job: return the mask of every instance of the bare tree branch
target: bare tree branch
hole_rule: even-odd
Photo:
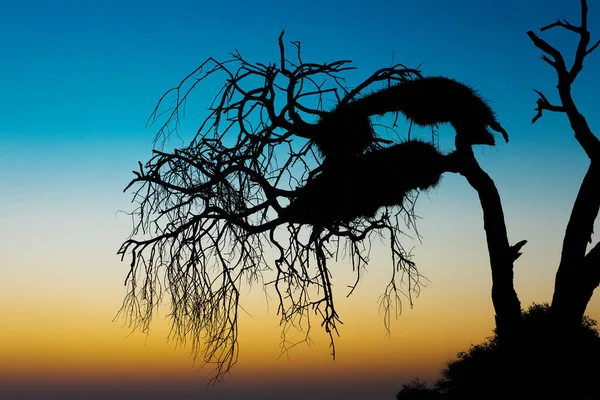
[[[600,243],[597,243],[588,253],[585,257],[584,263],[585,267],[585,274],[584,279],[588,282],[592,290],[596,289],[600,284]]]
[[[365,217],[357,210],[348,210],[344,218],[327,221],[302,220],[290,210],[304,188],[323,179],[316,171],[323,160],[310,149],[317,134],[322,134],[311,119],[324,115],[324,100],[347,103],[373,85],[407,80],[420,76],[419,71],[399,65],[379,70],[352,90],[346,89],[341,73],[354,68],[345,60],[321,64],[305,62],[300,58],[300,43],[292,42],[296,49],[295,60],[286,59],[283,32],[279,39],[279,58],[277,64],[249,63],[237,51],[225,63],[209,58],[160,99],[148,122],[159,125],[153,157],[136,171],[126,190],[133,189],[133,200],[137,205],[131,237],[122,244],[117,254],[131,259],[126,283],[128,291],[120,313],[134,327],[147,331],[154,312],[165,295],[170,304],[171,336],[181,343],[191,343],[192,355],[215,367],[214,381],[220,379],[238,360],[237,334],[240,288],[244,282],[261,282],[275,290],[282,326],[284,351],[294,345],[286,340],[285,333],[292,327],[304,330],[308,338],[311,328],[311,316],[317,316],[331,340],[332,353],[335,357],[334,337],[340,320],[336,309],[327,262],[345,248],[359,281],[361,271],[369,261],[370,243],[377,236],[387,237],[392,257],[391,279],[382,299],[386,327],[403,293],[412,304],[412,295],[418,294],[422,278],[400,240],[415,224],[414,210],[410,205],[418,193],[418,183],[405,185],[405,192],[383,207],[375,206],[373,214]],[[161,149],[171,134],[178,134],[183,110],[190,95],[201,83],[216,76],[225,77],[225,83],[209,108],[209,114],[186,147],[169,152]],[[368,152],[355,160],[355,170],[371,167],[370,174],[385,176],[380,164],[385,158],[370,157]],[[333,181],[349,178],[342,169],[326,174]],[[265,254],[267,246],[276,250],[275,260],[269,260]],[[323,208],[331,207],[333,200],[323,199]],[[373,136],[373,144],[383,142],[381,138]],[[435,151],[431,157],[444,157]]]
[[[556,27],[561,27],[576,33],[581,37],[578,44],[574,61],[572,66],[568,73],[569,84],[573,82],[583,67],[583,62],[586,56],[592,52],[597,47],[599,43],[597,43],[588,50],[588,46],[590,41],[590,33],[587,28],[587,18],[588,8],[586,0],[581,0],[581,26],[576,26],[569,23],[564,19],[555,22],[540,29],[541,32]],[[555,61],[556,65],[550,64],[556,67],[559,74],[567,72],[561,53],[530,31],[527,33],[534,42],[536,46],[552,56]]]
[[[535,123],[538,119],[542,117],[542,111],[547,110],[555,112],[565,112],[565,107],[552,105],[543,94],[539,91],[534,89],[534,91],[541,97],[537,101],[538,108],[536,108],[537,112],[536,116],[532,119],[532,123]]]
[[[537,36],[533,31],[528,31],[527,33],[531,40],[534,42],[535,46],[539,48],[553,58],[553,60],[549,59],[546,55],[542,56],[542,59],[556,69],[558,74],[566,73],[567,69],[563,58],[561,53],[555,48],[545,41]]]
[[[580,38],[572,68],[568,70],[560,51],[530,31],[526,32],[535,45],[554,59],[552,61],[545,56],[541,57],[556,69],[558,80],[558,90],[561,102],[561,106],[552,106],[548,100],[536,91],[539,95],[537,113],[532,122],[537,121],[541,116],[541,110],[546,109],[553,111],[564,111],[568,117],[576,138],[590,159],[595,158],[600,151],[600,144],[597,137],[592,133],[583,116],[579,113],[571,94],[571,85],[583,67],[584,59],[597,45],[588,50],[588,46],[590,39],[590,34],[587,28],[587,4],[586,0],[581,0],[582,15],[581,20],[581,26],[577,27],[570,24],[565,21],[553,23],[541,29],[542,31],[558,26],[563,27],[579,34]]]
[[[558,26],[572,31],[576,33],[581,33],[581,27],[578,27],[571,24],[563,18],[563,19],[548,25],[544,27],[540,28],[540,31],[544,31]]]

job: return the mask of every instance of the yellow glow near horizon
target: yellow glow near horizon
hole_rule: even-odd
[[[435,297],[423,295],[417,302],[416,310],[406,309],[401,317],[393,323],[391,336],[387,337],[381,316],[378,312],[375,292],[365,293],[365,288],[360,288],[356,296],[338,299],[338,308],[344,324],[340,326],[341,337],[336,338],[337,359],[333,361],[328,348],[329,342],[318,325],[318,319],[314,318],[312,332],[314,346],[300,345],[281,358],[280,333],[277,316],[273,312],[267,313],[263,295],[256,289],[243,305],[252,315],[240,314],[240,363],[234,367],[234,373],[243,381],[254,380],[265,373],[291,377],[298,371],[317,380],[323,371],[339,378],[351,372],[380,376],[400,368],[426,371],[435,374],[443,362],[473,341],[478,341],[490,331],[491,325],[489,305],[453,313],[447,309],[437,310]],[[156,317],[149,337],[139,333],[129,335],[130,329],[123,327],[123,320],[111,322],[116,310],[98,304],[102,299],[95,298],[76,304],[58,300],[15,305],[12,309],[2,311],[2,318],[12,323],[0,332],[0,373],[4,378],[55,382],[145,380],[153,376],[166,381],[193,381],[204,376],[193,367],[188,348],[175,349],[175,343],[166,341],[170,328],[166,320]],[[290,339],[302,337],[292,332]],[[165,315],[167,310],[163,309],[160,314]]]
[[[392,322],[391,336],[387,336],[377,301],[389,278],[389,255],[384,246],[375,247],[366,273],[352,297],[345,297],[354,280],[348,260],[332,265],[337,310],[343,322],[336,343],[336,361],[330,355],[329,340],[320,328],[318,318],[313,318],[312,337],[315,346],[299,345],[281,358],[281,330],[274,300],[267,305],[259,284],[243,292],[242,305],[251,315],[240,312],[240,358],[229,380],[230,384],[247,385],[263,382],[298,382],[304,378],[315,384],[328,380],[361,382],[384,380],[400,383],[415,376],[435,378],[444,364],[473,343],[479,343],[492,333],[494,313],[490,296],[491,278],[479,211],[468,218],[432,207],[425,201],[423,214],[431,216],[419,226],[425,242],[417,248],[416,259],[421,272],[431,280],[416,299],[412,310],[404,298],[402,315]],[[175,343],[167,341],[169,326],[165,318],[169,311],[164,306],[154,320],[148,337],[124,327],[122,320],[112,322],[125,293],[122,282],[128,266],[113,255],[129,228],[128,221],[116,220],[124,225],[119,236],[108,228],[116,223],[112,211],[62,220],[61,228],[56,228],[49,216],[42,216],[36,228],[22,229],[23,235],[5,235],[2,240],[7,249],[4,262],[12,267],[2,273],[5,284],[0,294],[0,320],[9,322],[0,328],[0,380],[7,382],[40,383],[69,385],[91,383],[200,384],[210,370],[197,371],[190,358],[190,348],[176,348]],[[532,302],[550,301],[558,252],[550,252],[533,242],[515,268],[515,283],[524,308]],[[587,309],[594,319],[600,315],[600,300],[595,296]],[[470,196],[450,208],[471,207],[476,198]],[[97,245],[83,239],[75,227],[87,230]],[[36,251],[23,249],[26,239],[36,244]],[[438,196],[454,196],[453,191],[440,189]],[[461,235],[454,234],[457,226],[462,227]],[[542,236],[541,227],[532,227]]]

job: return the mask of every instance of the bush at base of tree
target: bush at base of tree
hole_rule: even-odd
[[[398,392],[396,396],[397,400],[427,400],[442,399],[441,393],[437,389],[429,387],[426,382],[419,380],[419,378],[416,378],[411,381],[402,385],[402,389]]]
[[[571,400],[600,399],[600,336],[596,328],[597,322],[585,316],[580,329],[565,341],[565,333],[555,327],[550,316],[550,306],[546,304],[533,304],[523,314],[523,327],[519,337],[501,342],[496,334],[481,344],[474,345],[466,352],[459,353],[456,360],[450,362],[442,372],[442,378],[431,388],[417,380],[407,385],[397,394],[397,400],[438,399],[464,400],[479,399],[567,399]]]

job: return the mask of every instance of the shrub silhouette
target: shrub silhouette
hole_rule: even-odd
[[[600,355],[600,337],[596,328],[597,322],[584,316],[580,329],[566,337],[564,332],[558,328],[551,317],[550,306],[545,303],[532,305],[523,314],[522,332],[513,338],[500,341],[496,333],[482,344],[474,345],[466,352],[462,352],[457,355],[457,360],[450,362],[442,372],[442,377],[435,385],[445,399],[600,399],[600,386],[597,382],[600,371],[598,360]]]
[[[600,399],[600,386],[598,379],[600,375],[600,337],[595,320],[585,316],[578,331],[569,333],[569,337],[565,339],[565,332],[557,326],[552,317],[549,303],[531,305],[523,314],[523,324],[521,333],[513,338],[500,340],[496,332],[483,343],[471,346],[468,351],[458,353],[457,359],[448,363],[446,368],[442,370],[442,377],[431,387],[417,378],[403,385],[401,390],[396,394],[396,400],[451,400],[540,399],[591,400]]]
[[[416,378],[411,381],[402,385],[402,389],[396,394],[396,400],[427,400],[442,399],[440,392],[434,388],[429,387],[426,382],[419,380],[419,378]]]

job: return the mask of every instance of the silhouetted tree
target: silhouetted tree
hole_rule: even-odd
[[[338,320],[327,262],[341,251],[348,255],[358,279],[368,261],[371,239],[383,235],[389,243],[392,276],[382,298],[387,320],[403,292],[411,303],[412,294],[419,291],[421,275],[399,240],[406,229],[415,229],[413,206],[419,192],[435,186],[444,172],[461,173],[480,196],[493,280],[492,292],[498,339],[509,343],[522,334],[522,309],[513,284],[513,265],[526,241],[509,245],[500,197],[494,182],[479,165],[471,149],[474,144],[495,145],[491,129],[500,133],[508,143],[508,136],[487,104],[469,87],[446,77],[422,77],[420,71],[400,65],[381,69],[353,89],[347,89],[340,74],[352,68],[347,60],[321,64],[302,61],[299,42],[292,42],[296,49],[294,61],[287,59],[282,34],[279,39],[280,60],[274,64],[249,63],[238,52],[226,63],[210,58],[160,99],[150,122],[165,116],[157,137],[160,144],[148,162],[140,165],[127,189],[135,185],[134,230],[119,250],[120,255],[132,257],[126,282],[128,290],[121,312],[135,326],[147,331],[154,311],[165,293],[169,296],[174,337],[181,341],[192,340],[192,350],[206,362],[216,364],[218,378],[237,360],[237,323],[240,289],[245,283],[262,281],[264,272],[274,270],[275,278],[266,282],[276,290],[284,333],[292,326],[311,329],[310,314],[317,313],[333,347]],[[594,288],[600,283],[599,245],[585,255],[600,202],[600,195],[594,190],[598,183],[598,142],[574,104],[569,90],[587,55],[599,45],[589,46],[586,2],[582,0],[582,24],[576,27],[563,20],[543,28],[562,27],[579,34],[580,40],[572,69],[567,69],[560,52],[529,31],[535,44],[549,55],[542,58],[557,70],[561,105],[552,105],[540,91],[536,121],[544,110],[567,113],[577,139],[591,159],[568,225],[551,310],[561,334],[576,332]],[[456,131],[456,150],[444,155],[431,143],[413,140],[388,140],[374,130],[369,117],[392,112],[401,113],[415,124],[434,127],[448,121]],[[210,112],[187,147],[164,151],[164,140],[177,130],[188,96],[202,81],[218,74],[225,75],[225,83],[210,108]],[[270,261],[265,253],[267,246],[276,249],[276,257]],[[333,110],[324,111],[327,102],[335,104]],[[398,284],[405,279],[406,291]]]
[[[295,60],[286,59],[282,33],[279,39],[280,60],[275,64],[249,63],[237,52],[230,61],[207,60],[160,99],[150,122],[166,115],[157,136],[160,144],[147,164],[139,163],[139,169],[125,190],[135,186],[132,237],[124,242],[118,254],[132,257],[126,283],[129,290],[120,313],[135,327],[147,332],[154,311],[165,294],[169,296],[174,339],[184,342],[190,340],[194,354],[215,365],[217,379],[237,361],[238,307],[241,286],[263,280],[264,271],[274,271],[275,278],[265,284],[275,287],[284,333],[292,326],[310,332],[312,312],[317,314],[330,338],[334,357],[333,337],[339,321],[326,261],[341,251],[349,255],[358,280],[369,256],[371,239],[384,236],[391,250],[391,278],[381,302],[388,319],[392,308],[399,299],[399,279],[408,282],[407,298],[419,290],[421,277],[399,239],[404,234],[402,222],[409,228],[415,224],[412,206],[417,190],[433,186],[453,160],[425,142],[407,141],[382,148],[391,142],[375,136],[367,116],[360,117],[361,136],[342,142],[339,151],[324,158],[335,123],[346,119],[322,110],[325,101],[340,105],[348,104],[366,89],[378,84],[403,83],[420,76],[419,70],[399,65],[379,70],[351,91],[344,86],[340,73],[354,68],[345,60],[322,64],[302,62],[299,42],[291,42],[296,49]],[[178,127],[187,98],[199,83],[217,74],[225,75],[225,83],[210,108],[210,112],[187,147],[164,151],[164,142]],[[273,261],[266,258],[265,248],[276,249]],[[415,174],[388,174],[413,168]],[[343,125],[351,133],[355,126]]]

